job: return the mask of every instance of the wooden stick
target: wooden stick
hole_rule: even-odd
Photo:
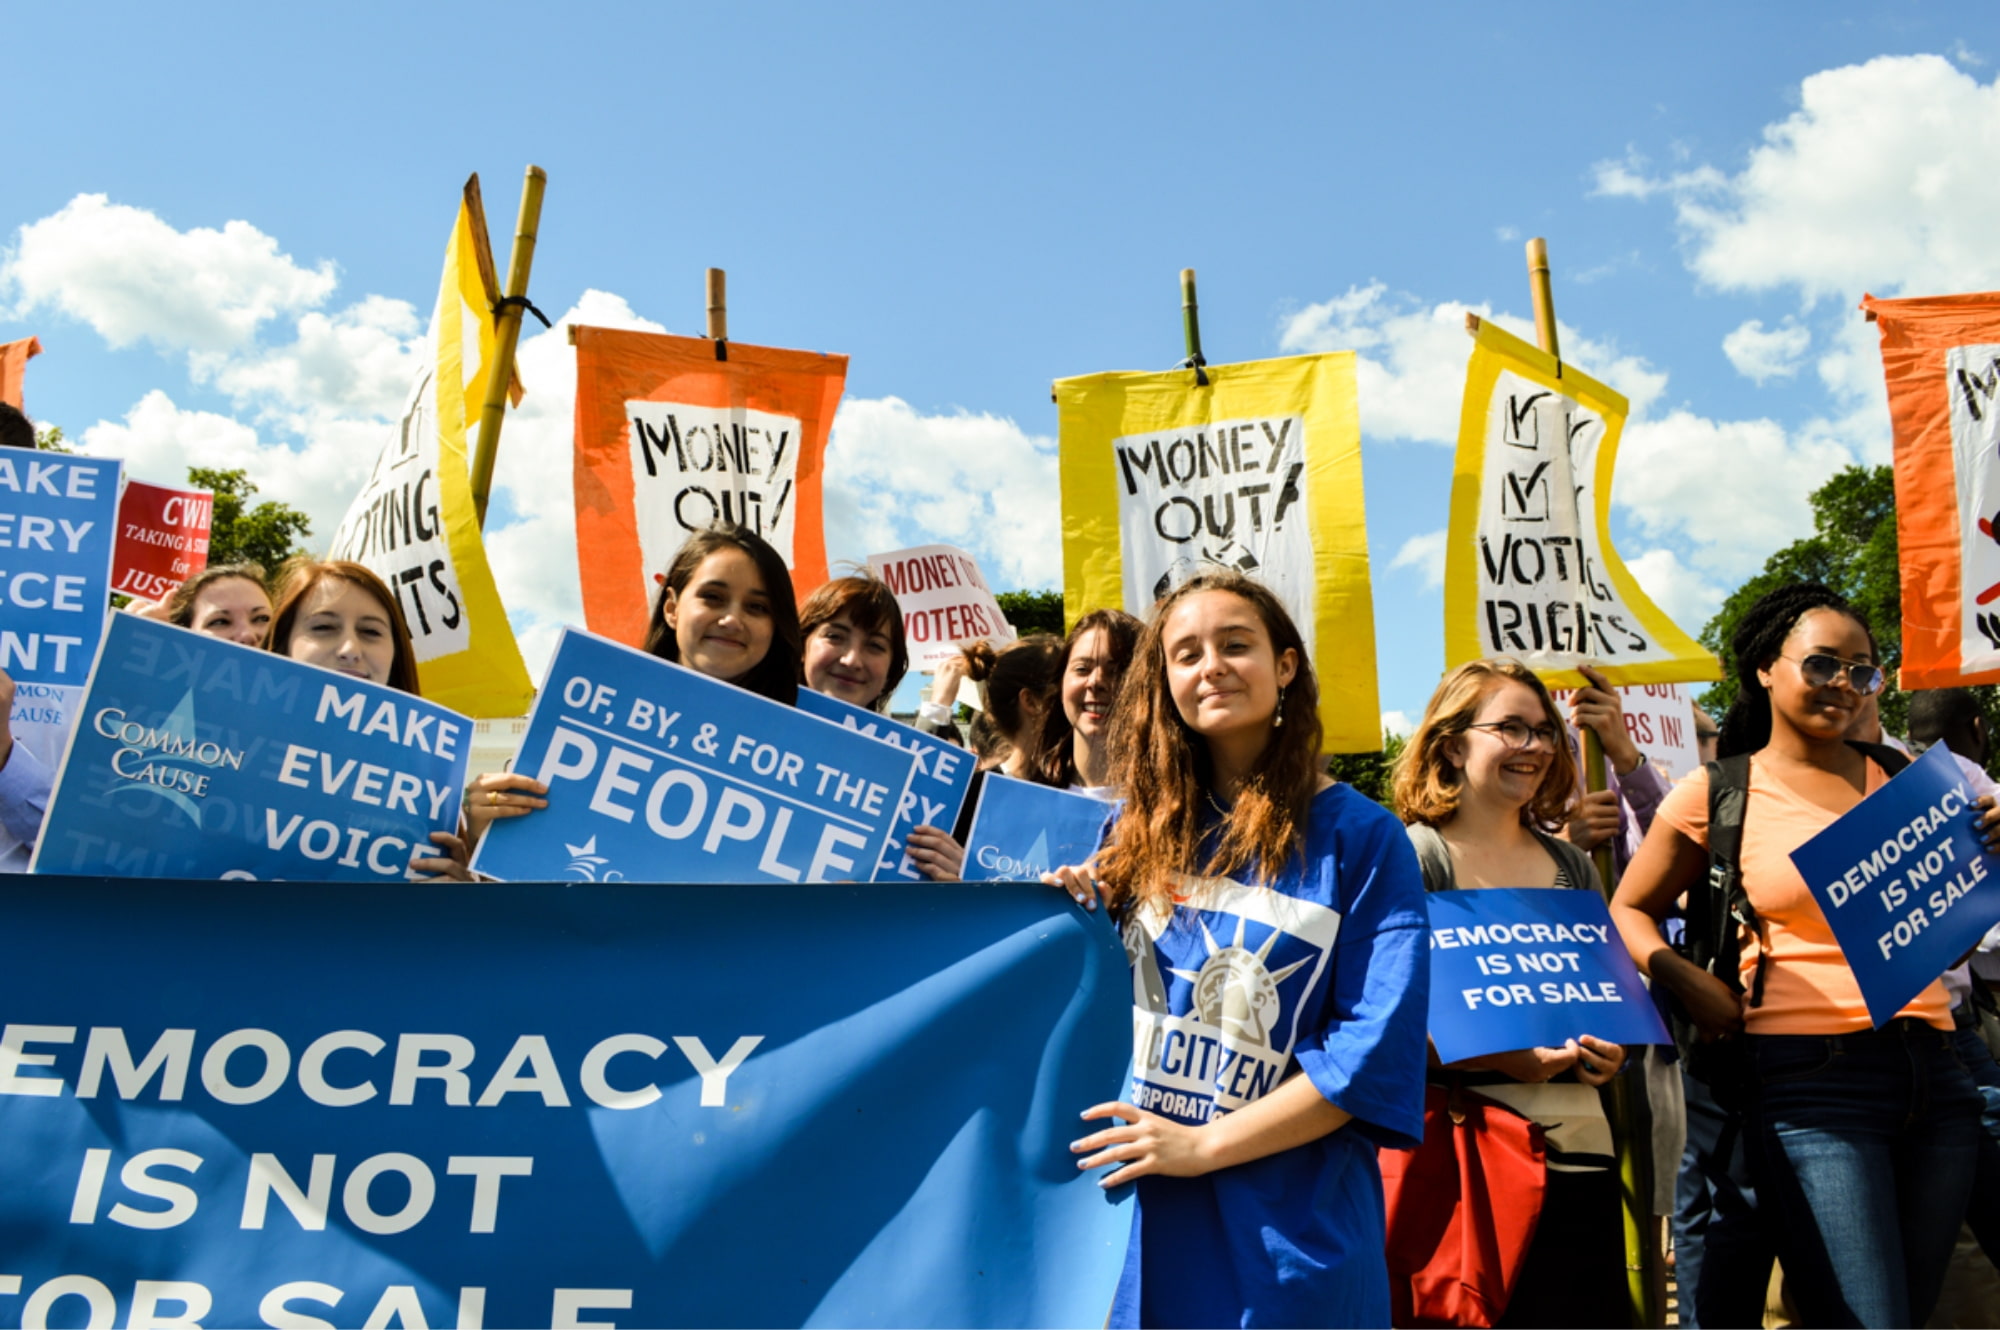
[[[1536,236],[1527,243],[1526,250],[1538,344],[1551,356],[1560,362],[1560,354],[1557,325],[1554,313],[1549,261],[1545,239]]]
[[[481,412],[478,437],[471,469],[471,488],[477,518],[483,529],[509,390],[514,378],[515,355],[523,313],[521,305],[511,304],[500,308],[496,326],[496,351]],[[543,169],[531,164],[526,170],[504,295],[511,298],[526,298],[547,177]]]
[[[707,335],[710,339],[720,342],[727,340],[726,288],[726,275],[723,269],[710,267],[706,271],[706,321]]]

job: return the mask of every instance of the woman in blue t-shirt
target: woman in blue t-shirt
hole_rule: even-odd
[[[1101,898],[1119,921],[1133,970],[1135,1049],[1130,1101],[1091,1106],[1082,1117],[1106,1125],[1074,1143],[1081,1169],[1103,1169],[1099,1185],[1139,1184],[1132,1237],[1110,1320],[1113,1325],[1387,1325],[1389,1305],[1378,1145],[1413,1146],[1421,1135],[1428,979],[1425,903],[1418,865],[1398,822],[1382,807],[1324,775],[1317,689],[1298,629],[1269,589],[1235,573],[1198,576],[1158,603],[1140,640],[1115,711],[1113,782],[1126,802],[1093,866],[1049,875],[1089,909]]]

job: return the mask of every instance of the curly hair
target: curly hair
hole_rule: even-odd
[[[1236,572],[1204,572],[1157,601],[1138,641],[1114,710],[1109,742],[1113,757],[1112,779],[1125,803],[1095,870],[1114,910],[1169,902],[1182,875],[1226,876],[1249,870],[1268,878],[1279,873],[1302,850],[1305,828],[1323,766],[1317,685],[1300,632],[1278,598],[1266,586]],[[1171,694],[1164,634],[1177,606],[1194,595],[1220,591],[1241,598],[1255,611],[1269,636],[1274,658],[1293,650],[1298,672],[1283,690],[1271,737],[1223,819],[1210,851],[1202,854],[1212,814],[1213,764],[1207,745],[1181,715]]]
[[[1872,629],[1860,612],[1838,594],[1820,583],[1800,582],[1779,586],[1759,598],[1744,614],[1731,635],[1728,647],[1729,665],[1738,685],[1736,696],[1719,723],[1718,758],[1758,752],[1770,742],[1773,721],[1770,695],[1757,675],[1781,654],[1786,640],[1808,614],[1825,609],[1845,615],[1864,629],[1874,650]]]
[[[1058,695],[1054,704],[1046,710],[1040,735],[1036,776],[1045,783],[1065,790],[1078,783],[1079,773],[1075,757],[1074,726],[1060,702],[1060,689],[1071,658],[1080,642],[1091,633],[1101,631],[1106,635],[1107,655],[1106,668],[1114,698],[1145,626],[1139,619],[1121,610],[1107,608],[1093,611],[1081,617],[1066,636],[1057,672]]]
[[[1468,662],[1447,674],[1433,694],[1420,721],[1397,760],[1391,777],[1394,807],[1404,822],[1440,826],[1453,818],[1463,795],[1462,773],[1445,755],[1446,744],[1467,733],[1485,699],[1500,685],[1511,680],[1535,692],[1557,732],[1553,758],[1533,796],[1521,811],[1522,824],[1555,827],[1563,822],[1575,797],[1577,774],[1574,755],[1554,703],[1541,679],[1518,659],[1503,657]]]

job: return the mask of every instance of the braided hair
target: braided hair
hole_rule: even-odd
[[[1820,583],[1802,582],[1782,585],[1764,594],[1743,614],[1729,640],[1730,665],[1738,682],[1736,697],[1719,723],[1718,758],[1754,753],[1769,744],[1773,723],[1770,696],[1757,674],[1781,655],[1785,641],[1807,614],[1826,609],[1844,614],[1862,627],[1874,649],[1872,630],[1860,612],[1838,594]]]

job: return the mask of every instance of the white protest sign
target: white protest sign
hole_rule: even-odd
[[[1681,684],[1647,684],[1617,688],[1626,731],[1646,760],[1660,766],[1676,781],[1692,773],[1700,764],[1695,726],[1693,690]],[[1552,690],[1551,696],[1567,720],[1574,690]]]
[[[912,664],[921,672],[933,672],[938,664],[956,655],[962,645],[985,639],[1000,648],[1016,637],[971,554],[950,545],[926,545],[868,557],[868,565],[895,595],[904,620]]]

